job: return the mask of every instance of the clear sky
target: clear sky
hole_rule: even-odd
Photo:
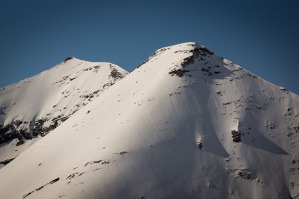
[[[205,46],[220,56],[224,57],[240,65],[266,80],[285,87],[299,95],[299,65],[297,59],[299,55],[299,0],[293,0],[155,0],[36,0],[0,0],[0,88],[36,74],[56,65],[68,56],[72,56],[89,61],[105,61],[114,63],[125,69],[130,71],[145,60],[158,48],[183,42],[194,41]]]

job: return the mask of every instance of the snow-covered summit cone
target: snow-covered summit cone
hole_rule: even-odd
[[[299,183],[299,158],[298,137],[299,97],[254,75],[229,61],[219,57],[204,47],[193,43],[185,43],[159,49],[143,64],[80,110],[46,137],[28,149],[0,171],[0,179],[7,179],[0,182],[0,194],[5,198],[113,198],[279,198],[298,197]]]
[[[50,69],[35,76],[3,88],[0,91],[0,161],[4,164],[0,164],[0,168],[10,160],[15,157],[36,141],[38,137],[45,135],[57,127],[61,123],[66,120],[74,113],[98,96],[117,81],[125,76],[127,72],[114,64],[102,62],[90,62],[77,59],[73,57],[68,57],[61,63]]]

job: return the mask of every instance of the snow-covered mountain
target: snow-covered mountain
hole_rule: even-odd
[[[127,72],[114,64],[108,63],[96,63],[80,60],[72,57],[68,57],[60,64],[31,78],[26,79],[18,83],[5,87],[0,90],[0,163],[0,168],[25,150],[40,138],[53,130],[77,111],[90,102],[117,81],[125,76]]]
[[[270,83],[256,76],[240,66],[218,56],[203,46],[191,42],[158,49],[150,58],[120,81],[94,98],[94,100],[79,110],[49,134],[37,142],[0,170],[0,188],[1,198],[91,198],[211,198],[299,198],[299,96]]]

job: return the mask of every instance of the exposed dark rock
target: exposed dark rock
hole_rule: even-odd
[[[65,57],[64,62],[67,62],[69,60],[74,59],[72,58],[74,57],[70,56],[66,58]]]
[[[225,106],[231,104],[233,102],[224,102],[226,103],[223,103],[221,104]]]
[[[6,165],[11,162],[11,161],[15,159],[16,158],[10,158],[12,159],[7,159],[3,161],[0,161],[0,164]]]
[[[4,126],[0,127],[0,144],[8,142],[19,137],[19,132],[20,131],[16,130],[15,124],[14,126],[12,122],[11,124],[8,124]]]
[[[45,184],[35,189],[35,191],[32,191],[24,195],[23,194],[23,199],[30,195],[36,191],[38,191],[42,189],[46,186],[52,184],[53,184],[60,180],[59,176],[58,178],[57,178],[53,180],[48,183]]]
[[[275,129],[275,124],[271,122],[267,121],[266,123],[266,127],[269,129]]]
[[[297,162],[294,160],[293,159],[291,163],[294,164]]]
[[[175,76],[181,77],[185,74],[183,73],[190,72],[187,70],[178,69],[174,69],[168,73],[172,76],[177,75]]]
[[[19,127],[23,122],[19,120],[16,120],[12,123],[17,127]]]
[[[24,195],[23,194],[23,199],[27,197],[33,193],[35,191],[32,191],[28,193]]]
[[[66,180],[70,180],[74,178],[76,175],[76,174],[80,174],[77,172],[75,173],[73,173],[66,178]]]
[[[83,69],[83,71],[88,71],[94,69],[92,67],[88,67],[90,68]]]
[[[206,67],[208,68],[203,67],[201,70],[204,74],[204,75],[213,76],[211,75],[222,73],[219,71],[213,71],[214,69],[214,67]],[[217,67],[216,65],[215,67]]]
[[[42,189],[43,188],[45,187],[43,186],[42,186],[38,188],[34,191],[38,191]]]
[[[101,163],[103,161],[101,160],[97,160],[95,161],[91,161],[87,162],[84,166],[95,164]]]
[[[119,153],[122,157],[124,155],[128,152],[125,151],[123,151]]]
[[[194,52],[202,56],[207,56],[215,54],[214,53],[206,48],[204,47],[198,47],[200,48],[196,48],[195,47]]]
[[[108,161],[104,161],[103,160],[102,165],[111,163]]]
[[[199,141],[198,144],[198,148],[201,150],[203,148],[203,144],[202,141]]]
[[[248,169],[245,169],[238,171],[238,175],[244,179],[251,180],[255,179],[252,174],[252,173],[247,170]]]
[[[194,63],[194,61],[200,57],[200,60],[204,60],[204,57],[209,56],[215,54],[207,49],[208,48],[202,47],[196,47],[196,45],[191,45],[195,47],[195,48],[189,51],[190,53],[191,51],[192,55],[183,59],[180,66],[185,67],[189,65]]]
[[[194,55],[191,55],[191,56],[184,58],[181,63],[182,67],[185,67],[189,65],[194,63]]]
[[[241,142],[241,133],[239,131],[233,130],[231,132],[232,134],[233,142]]]
[[[222,92],[218,91],[217,94],[217,95],[222,96]]]
[[[60,180],[59,176],[58,178],[55,179],[50,182],[50,184],[52,184]]]
[[[23,139],[19,139],[18,137],[18,143],[17,141],[16,146],[20,146],[20,145],[24,144],[24,140]]]
[[[24,128],[20,130],[19,133],[27,140],[31,140],[32,138],[31,133],[30,135],[30,131],[29,133],[27,128]]]
[[[110,76],[114,78],[115,79],[120,79],[124,77],[122,73],[120,73],[117,69],[113,68],[110,74]]]

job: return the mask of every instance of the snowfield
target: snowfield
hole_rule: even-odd
[[[62,62],[49,70],[30,78],[26,79],[18,83],[0,89],[0,162],[7,160],[13,159],[42,137],[49,133],[72,115],[90,102],[101,93],[127,74],[127,72],[114,64],[100,62],[96,63],[79,60],[73,57],[69,57]],[[4,165],[1,163],[0,168]]]
[[[113,72],[108,63],[103,63],[96,74],[92,73],[92,69],[77,76],[77,82],[70,78],[75,78],[79,70],[75,66],[83,61],[73,58],[60,65],[32,78],[28,87],[22,83],[11,85],[0,92],[0,105],[11,108],[2,110],[2,120],[3,126],[17,119],[24,121],[43,117],[48,114],[55,117],[65,105],[67,110],[61,113],[70,117],[41,139],[26,140],[24,144],[16,146],[17,139],[1,144],[0,157],[8,158],[18,156],[0,170],[0,188],[1,198],[25,198],[29,199],[50,198],[94,199],[101,198],[263,198],[299,198],[299,96],[270,83],[229,61],[218,56],[201,45],[190,42],[159,49],[141,65],[128,74],[122,69],[114,65],[119,73]],[[115,84],[101,91],[89,101],[80,97],[94,92],[112,80]],[[73,97],[64,99],[61,92],[79,87],[80,93],[70,92]],[[63,76],[68,76],[68,80],[53,90],[52,82],[58,82]],[[95,65],[86,61],[80,71]],[[73,113],[74,108],[79,100],[81,106]],[[36,96],[35,90],[41,90],[45,92]],[[13,150],[24,147],[18,154]],[[21,92],[15,90],[19,85]]]

